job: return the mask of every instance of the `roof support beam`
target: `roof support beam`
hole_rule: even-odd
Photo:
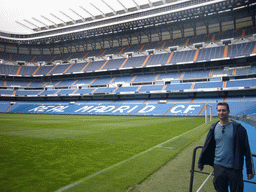
[[[196,22],[190,22],[190,25],[193,29],[194,37],[198,36],[197,35],[196,30],[197,29],[196,26]]]
[[[129,46],[133,45],[132,44],[132,37],[130,32],[127,37],[127,41]]]
[[[203,20],[204,24],[206,28],[206,34],[209,35],[209,21],[207,20]]]
[[[252,15],[251,17],[254,29],[256,27],[255,16]]]
[[[92,18],[95,19],[95,16],[88,11],[84,8],[81,6],[79,6],[80,8],[90,15],[91,15]]]
[[[114,39],[112,38],[108,40],[109,46],[111,48],[113,48],[113,43]]]
[[[101,12],[103,17],[105,17],[105,13],[100,10],[99,8],[94,5],[95,4],[90,3],[90,5],[91,5],[100,12]]]
[[[37,21],[37,22],[42,24],[46,26],[47,29],[49,29],[49,26],[44,23],[41,21],[33,17],[31,18],[36,21]]]
[[[140,9],[140,5],[134,0],[133,1],[135,4],[138,11]]]
[[[236,19],[234,15],[233,17],[234,29],[236,32],[237,28],[236,23]]]
[[[120,5],[124,7],[122,8],[124,8],[126,13],[128,12],[128,9],[119,1],[121,0],[117,0]]]
[[[151,1],[149,0],[148,1],[151,8],[153,5]]]
[[[67,25],[65,21],[54,15],[55,14],[50,13],[52,16],[61,21],[66,25]]]
[[[55,25],[55,27],[59,27],[58,26],[56,23],[42,15],[41,16],[41,17]]]
[[[70,7],[69,11],[70,10],[77,15],[84,21],[85,21],[85,18],[72,9]]]
[[[123,41],[121,35],[120,38],[116,39],[118,40],[119,47],[122,47],[123,45]]]
[[[173,39],[173,33],[174,31],[172,26],[171,25],[170,29],[166,27],[164,28],[169,32],[170,38],[172,41]]]
[[[76,23],[74,19],[65,13],[61,11],[59,11],[59,12],[68,18],[72,20],[73,23]]]
[[[24,20],[24,21],[38,28],[40,27],[35,24],[25,19]]]
[[[180,29],[182,38],[183,40],[185,36],[183,35],[185,35],[184,30],[184,25],[182,24],[179,26],[180,25],[176,26]]]
[[[153,29],[158,35],[159,41],[162,41],[162,30],[163,29],[159,28],[159,31],[153,28]]]
[[[116,11],[108,4],[103,0],[100,0],[106,5],[113,11],[114,15],[116,15]]]
[[[19,22],[20,21],[14,21],[17,23],[26,28],[29,28],[27,29],[33,30],[33,29],[24,24]]]

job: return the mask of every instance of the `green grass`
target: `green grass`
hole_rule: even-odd
[[[152,117],[92,116],[36,115],[14,114],[0,114],[0,187],[1,191],[54,191],[77,181],[80,182],[67,189],[67,191],[125,191],[136,184],[141,182],[178,154],[182,150],[207,131],[208,126],[204,124],[204,118]]]

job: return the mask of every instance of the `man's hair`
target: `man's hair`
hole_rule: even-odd
[[[219,102],[217,105],[217,109],[219,105],[220,106],[226,106],[227,110],[230,111],[229,108],[229,107],[228,103],[224,102]]]

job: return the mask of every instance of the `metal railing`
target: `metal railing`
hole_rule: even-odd
[[[196,153],[198,149],[203,148],[203,146],[198,146],[196,147],[195,147],[193,151],[192,164],[191,170],[190,173],[191,171],[190,181],[190,185],[189,192],[192,192],[193,188],[194,174],[195,172],[203,174],[207,174],[208,176],[207,178],[203,183],[200,188],[202,188],[206,183],[213,174],[214,176],[213,170],[211,173],[195,170],[195,163],[196,157]],[[245,180],[242,181],[249,183],[256,184],[256,182]],[[252,154],[253,157],[256,157],[256,154]]]

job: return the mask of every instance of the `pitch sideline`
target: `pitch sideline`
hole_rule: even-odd
[[[83,178],[79,180],[61,188],[55,191],[56,192],[62,192],[71,188],[87,180],[88,179],[93,178],[95,176],[100,175],[100,174],[105,172],[120,165],[129,161],[136,158],[137,157],[146,153],[153,150],[154,149],[161,147],[161,145],[163,145],[184,135],[185,135],[205,125],[205,123],[195,128],[180,135],[172,138],[151,148],[147,150],[137,154],[127,159],[115,164],[111,166],[101,170],[93,174]]]

